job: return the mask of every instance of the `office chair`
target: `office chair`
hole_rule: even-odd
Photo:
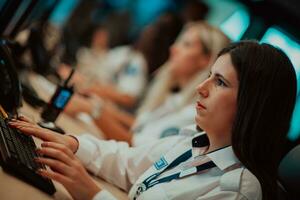
[[[285,198],[289,200],[293,200],[300,199],[300,145],[297,145],[285,155],[280,163],[278,171],[279,179],[281,180],[279,180],[283,187],[284,188]]]

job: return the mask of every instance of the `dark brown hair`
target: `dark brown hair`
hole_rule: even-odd
[[[243,41],[234,43],[220,52],[219,56],[229,53],[232,63],[238,75],[239,85],[237,104],[237,112],[234,124],[232,130],[232,144],[235,154],[245,167],[251,171],[259,179],[263,192],[263,199],[276,199],[277,193],[277,171],[278,165],[283,153],[287,134],[290,126],[290,121],[294,106],[296,97],[296,75],[292,64],[283,51],[268,44],[260,44],[255,41]]]

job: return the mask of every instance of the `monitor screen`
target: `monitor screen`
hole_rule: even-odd
[[[11,19],[8,23],[4,30],[3,35],[7,36],[11,36],[12,32],[17,28],[19,22],[24,16],[27,10],[28,8],[29,10],[30,4],[33,2],[31,1],[21,1],[14,13],[14,14]]]
[[[0,22],[0,31],[2,35],[12,38],[16,36],[20,31],[27,28],[31,24],[40,20],[47,20],[47,17],[51,12],[59,1],[57,0],[22,0],[18,1],[10,1],[4,5],[0,12],[0,17],[1,15]]]
[[[0,3],[0,11],[1,11],[7,1],[3,0],[1,0]]]
[[[79,0],[67,0],[63,1],[60,1],[51,14],[49,18],[49,22],[50,21],[57,26],[62,27],[66,23],[68,19],[71,15],[74,10],[80,2]]]
[[[293,64],[297,72],[298,71],[300,70],[300,44],[298,43],[294,40],[286,33],[279,28],[275,27],[270,27],[265,33],[262,38],[261,41],[262,42],[268,43],[278,47],[282,49],[288,56]]]
[[[66,89],[61,89],[59,93],[55,99],[54,102],[54,106],[57,108],[62,109],[64,108],[66,104],[69,100],[72,95],[72,92],[70,90]]]
[[[250,23],[250,17],[248,12],[244,9],[240,9],[236,11],[233,14],[223,22],[221,23],[220,28],[232,41],[237,41],[241,39],[248,27]]]

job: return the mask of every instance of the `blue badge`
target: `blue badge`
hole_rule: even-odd
[[[156,161],[154,164],[155,168],[158,170],[162,169],[163,167],[167,166],[168,163],[167,162],[164,158],[165,157],[161,157],[160,160]]]

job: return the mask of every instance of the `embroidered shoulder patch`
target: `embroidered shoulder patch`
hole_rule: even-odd
[[[162,169],[163,167],[167,166],[168,163],[167,162],[164,157],[161,157],[160,160],[156,161],[154,164],[155,168],[158,170]]]

